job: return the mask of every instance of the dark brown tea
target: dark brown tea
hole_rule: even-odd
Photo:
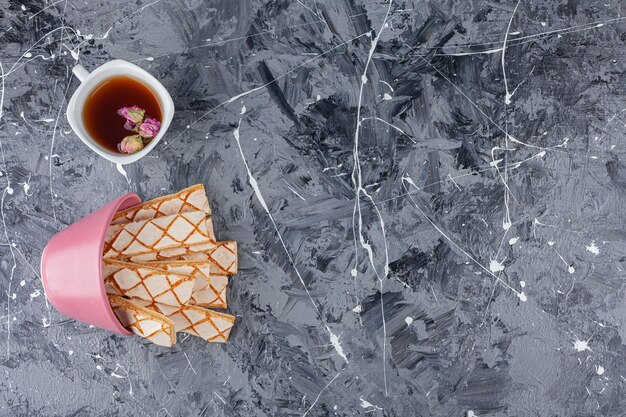
[[[89,135],[99,144],[107,150],[117,153],[121,153],[118,149],[118,144],[127,136],[135,133],[124,128],[125,118],[117,114],[119,109],[123,107],[137,106],[145,110],[146,116],[162,122],[162,112],[157,98],[153,92],[143,84],[135,79],[127,76],[117,76],[105,80],[90,93],[85,102],[82,113],[83,123]]]

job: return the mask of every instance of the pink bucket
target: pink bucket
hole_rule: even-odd
[[[106,294],[102,272],[102,258],[105,236],[115,212],[141,203],[139,196],[133,193],[128,193],[76,222],[58,233],[51,238],[44,250],[41,262],[41,275],[46,295],[54,307],[62,313],[72,318],[94,326],[128,336],[133,334],[122,326],[116,317],[110,305]]]

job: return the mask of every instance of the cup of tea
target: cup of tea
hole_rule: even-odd
[[[174,114],[174,103],[169,93],[159,81],[146,71],[131,63],[123,60],[111,60],[89,73],[82,65],[77,65],[71,70],[81,83],[69,101],[67,108],[67,118],[73,130],[84,143],[99,155],[112,162],[120,164],[128,164],[136,161],[151,151],[166,133]],[[147,120],[158,121],[158,130],[152,129],[147,135],[139,130],[139,122],[133,126],[119,110],[124,108],[137,108],[142,110]],[[141,149],[133,153],[125,153],[126,148],[120,146],[123,138],[133,136],[132,140],[139,138]]]

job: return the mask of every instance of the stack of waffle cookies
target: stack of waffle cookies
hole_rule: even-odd
[[[161,346],[172,347],[176,342],[176,333],[181,332],[192,334],[211,342],[226,342],[234,322],[234,316],[213,310],[227,308],[226,292],[229,275],[237,273],[237,244],[233,241],[217,242],[214,234],[209,204],[203,185],[195,185],[174,194],[154,199],[116,213],[107,232],[103,254],[103,273],[106,289],[112,308],[120,322],[129,330]]]

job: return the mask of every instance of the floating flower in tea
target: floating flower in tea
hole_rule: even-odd
[[[145,114],[145,110],[140,108],[137,106],[133,106],[129,107],[123,107],[118,110],[118,114],[126,119],[126,126],[130,126],[130,130],[134,129],[137,124],[142,122],[144,118]]]
[[[161,124],[158,120],[152,118],[146,117],[145,110],[135,106],[118,108],[118,114],[126,119],[124,127],[138,134],[126,136],[118,146],[119,151],[126,154],[131,154],[139,151],[153,138],[158,134]]]
[[[139,135],[132,135],[124,138],[118,146],[118,148],[122,153],[129,154],[135,153],[143,149],[144,145],[142,137]]]
[[[160,123],[157,119],[147,118],[139,125],[138,134],[144,138],[152,138],[157,135],[160,128]]]

